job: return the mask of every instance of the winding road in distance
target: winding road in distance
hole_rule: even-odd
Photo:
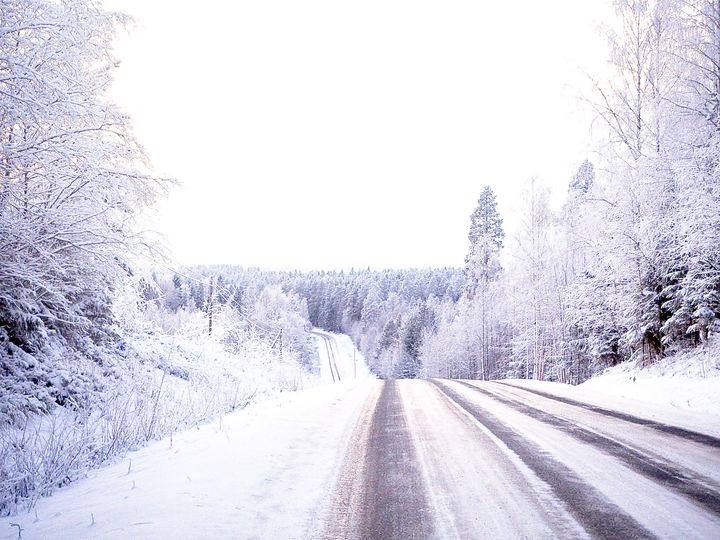
[[[324,532],[324,538],[450,538],[465,539],[564,538],[639,539],[662,538],[687,539],[720,539],[720,440],[710,436],[500,382],[433,380],[389,380],[375,382],[351,436],[335,488]]]
[[[341,382],[341,375],[337,363],[339,352],[338,346],[335,337],[331,334],[326,333],[318,330],[313,330],[311,333],[319,338],[322,342],[326,358],[322,367],[321,365],[321,370],[327,365],[332,381],[333,382]]]

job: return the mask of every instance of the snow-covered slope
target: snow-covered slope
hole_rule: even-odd
[[[696,349],[661,360],[645,368],[639,368],[629,363],[625,363],[608,370],[604,373],[585,382],[580,387],[589,390],[598,391],[608,395],[634,399],[660,404],[668,404],[675,408],[716,415],[720,415],[720,343],[708,347]]]

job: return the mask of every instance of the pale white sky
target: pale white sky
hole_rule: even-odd
[[[134,15],[139,26],[117,45],[121,62],[113,97],[131,116],[158,174],[173,176],[183,183],[159,208],[158,229],[166,235],[176,259],[182,264],[227,263],[279,268],[312,268],[460,266],[466,253],[469,216],[485,183],[494,187],[508,228],[512,229],[523,183],[535,174],[563,193],[573,172],[590,151],[590,116],[577,97],[589,88],[584,72],[600,67],[607,52],[596,22],[610,10],[610,0],[565,0],[498,2],[450,0],[302,0],[206,1],[106,0],[107,6]]]

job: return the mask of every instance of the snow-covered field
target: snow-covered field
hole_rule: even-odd
[[[123,341],[123,356],[106,354],[103,367],[93,364],[87,370],[108,372],[115,375],[104,377],[89,371],[82,372],[83,364],[65,376],[76,387],[86,386],[84,407],[76,411],[69,408],[56,408],[49,414],[32,414],[14,425],[0,425],[0,514],[20,512],[32,505],[37,497],[51,494],[57,488],[83,477],[88,470],[112,461],[130,450],[137,449],[155,440],[211,420],[253,402],[274,397],[280,392],[315,386],[321,382],[317,374],[302,367],[290,351],[282,355],[266,341],[248,339],[232,349],[203,332],[196,335],[136,334]],[[0,399],[0,414],[16,405],[18,391],[6,393],[10,401]],[[107,385],[105,392],[92,391],[100,385],[97,380]]]
[[[10,523],[20,523],[23,539],[82,538],[306,538],[315,537],[322,523],[324,507],[342,457],[342,448],[372,382],[367,380],[359,384],[352,381],[284,394],[279,398],[252,405],[212,423],[162,440],[128,455],[123,461],[102,469],[45,499],[39,500],[34,512],[0,520],[0,537],[8,540],[18,538]]]

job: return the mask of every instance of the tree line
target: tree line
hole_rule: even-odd
[[[434,327],[439,305],[458,302],[464,287],[463,269],[354,270],[348,271],[283,272],[223,265],[187,269],[192,277],[175,274],[171,280],[155,275],[149,291],[156,290],[158,282],[163,293],[153,300],[169,310],[207,310],[211,304],[218,310],[227,309],[246,316],[238,325],[251,328],[256,318],[254,307],[258,294],[265,290],[277,289],[297,300],[309,325],[351,335],[372,370],[382,377],[416,377],[421,375],[420,348],[425,332]],[[219,285],[217,298],[211,302],[207,285],[213,275]],[[270,322],[263,318],[263,326]]]

